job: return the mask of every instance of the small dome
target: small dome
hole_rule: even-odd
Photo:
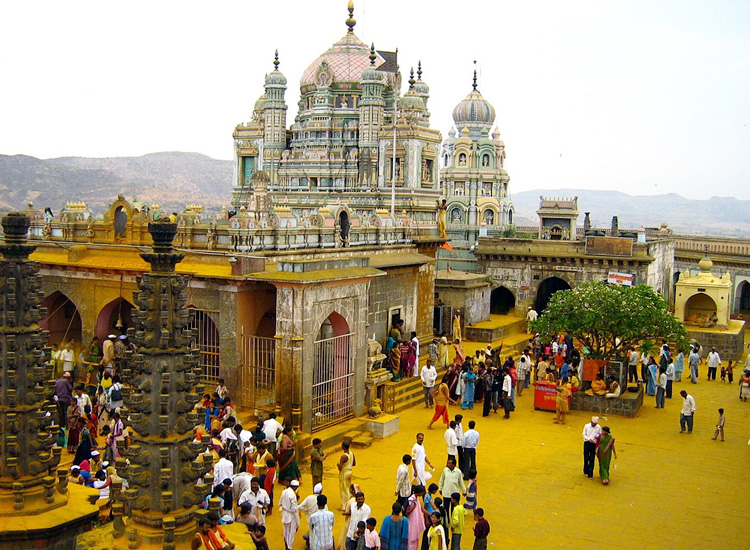
[[[423,98],[416,94],[415,89],[411,89],[400,99],[400,107],[404,109],[413,110],[421,110],[425,108]]]
[[[257,111],[263,110],[265,106],[265,101],[267,100],[267,96],[264,92],[258,99],[255,103],[254,110]]]
[[[286,86],[287,80],[285,76],[278,70],[279,62],[278,50],[275,51],[274,66],[274,70],[270,74],[266,75],[265,82],[266,85]]]
[[[707,256],[706,256],[700,260],[698,265],[701,270],[701,272],[706,273],[710,273],[713,266],[713,263],[711,259]]]
[[[489,127],[494,123],[496,114],[494,108],[481,94],[478,90],[474,90],[453,109],[453,118],[457,127],[480,128]]]

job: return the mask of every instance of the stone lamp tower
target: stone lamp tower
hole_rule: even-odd
[[[96,516],[98,509],[87,502],[87,492],[82,486],[69,490],[67,484],[68,469],[60,469],[55,477],[54,470],[60,462],[62,449],[54,446],[58,431],[55,408],[47,399],[54,391],[51,371],[42,364],[42,350],[47,336],[38,324],[45,315],[38,263],[28,259],[36,247],[26,242],[31,219],[21,213],[11,213],[2,218],[5,241],[0,247],[3,257],[0,261],[0,361],[2,365],[0,376],[0,547],[4,550],[38,549],[58,550],[76,547],[75,538],[82,527]]]
[[[194,404],[198,402],[203,389],[199,384],[198,355],[190,346],[195,334],[189,327],[192,313],[186,308],[188,276],[175,273],[175,266],[184,256],[173,251],[172,244],[178,226],[166,220],[149,223],[149,231],[153,239],[153,252],[140,254],[151,266],[151,272],[137,279],[139,290],[133,294],[138,310],[134,315],[135,327],[127,332],[139,351],[130,354],[123,377],[130,385],[130,391],[124,393],[124,401],[129,411],[128,425],[133,432],[130,447],[119,449],[124,456],[116,461],[118,473],[129,480],[130,487],[113,505],[114,522],[114,549],[155,548],[167,550],[189,547],[189,540],[195,532],[199,504],[210,490],[212,478],[204,475],[211,469],[210,455],[202,455],[208,442],[193,443],[193,427],[202,422],[202,415],[193,411]],[[131,516],[126,528],[123,515]]]

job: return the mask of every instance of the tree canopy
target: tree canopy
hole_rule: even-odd
[[[598,281],[585,282],[573,289],[557,291],[552,296],[547,307],[539,318],[530,324],[530,329],[539,333],[544,339],[564,333],[580,340],[589,349],[591,358],[612,359],[622,359],[630,346],[638,347],[642,341],[663,339],[683,347],[687,341],[687,334],[682,324],[669,312],[666,300],[647,285],[639,285],[632,287],[613,285]]]

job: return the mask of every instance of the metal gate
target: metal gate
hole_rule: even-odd
[[[312,396],[312,432],[353,416],[353,371],[351,367],[350,342],[351,333],[335,337],[317,340],[314,344],[314,362]]]
[[[274,409],[276,401],[275,362],[276,339],[272,337],[264,337],[248,335],[242,335],[242,342],[239,391],[238,396],[241,406],[259,409]]]
[[[220,337],[219,332],[213,320],[209,314],[218,314],[219,312],[215,310],[207,310],[194,308],[190,308],[195,312],[194,321],[187,326],[197,330],[197,339],[193,342],[193,346],[198,349],[200,354],[199,363],[201,370],[201,380],[208,382],[216,382],[220,377]]]

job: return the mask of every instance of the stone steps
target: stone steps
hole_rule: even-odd
[[[493,342],[510,336],[518,333],[526,331],[526,322],[524,318],[516,317],[500,320],[492,319],[489,321],[485,321],[466,327],[464,331],[464,335],[467,340],[483,342]]]
[[[371,446],[373,442],[374,438],[372,432],[368,430],[362,432],[353,438],[351,442],[351,447],[358,448],[366,448]]]

